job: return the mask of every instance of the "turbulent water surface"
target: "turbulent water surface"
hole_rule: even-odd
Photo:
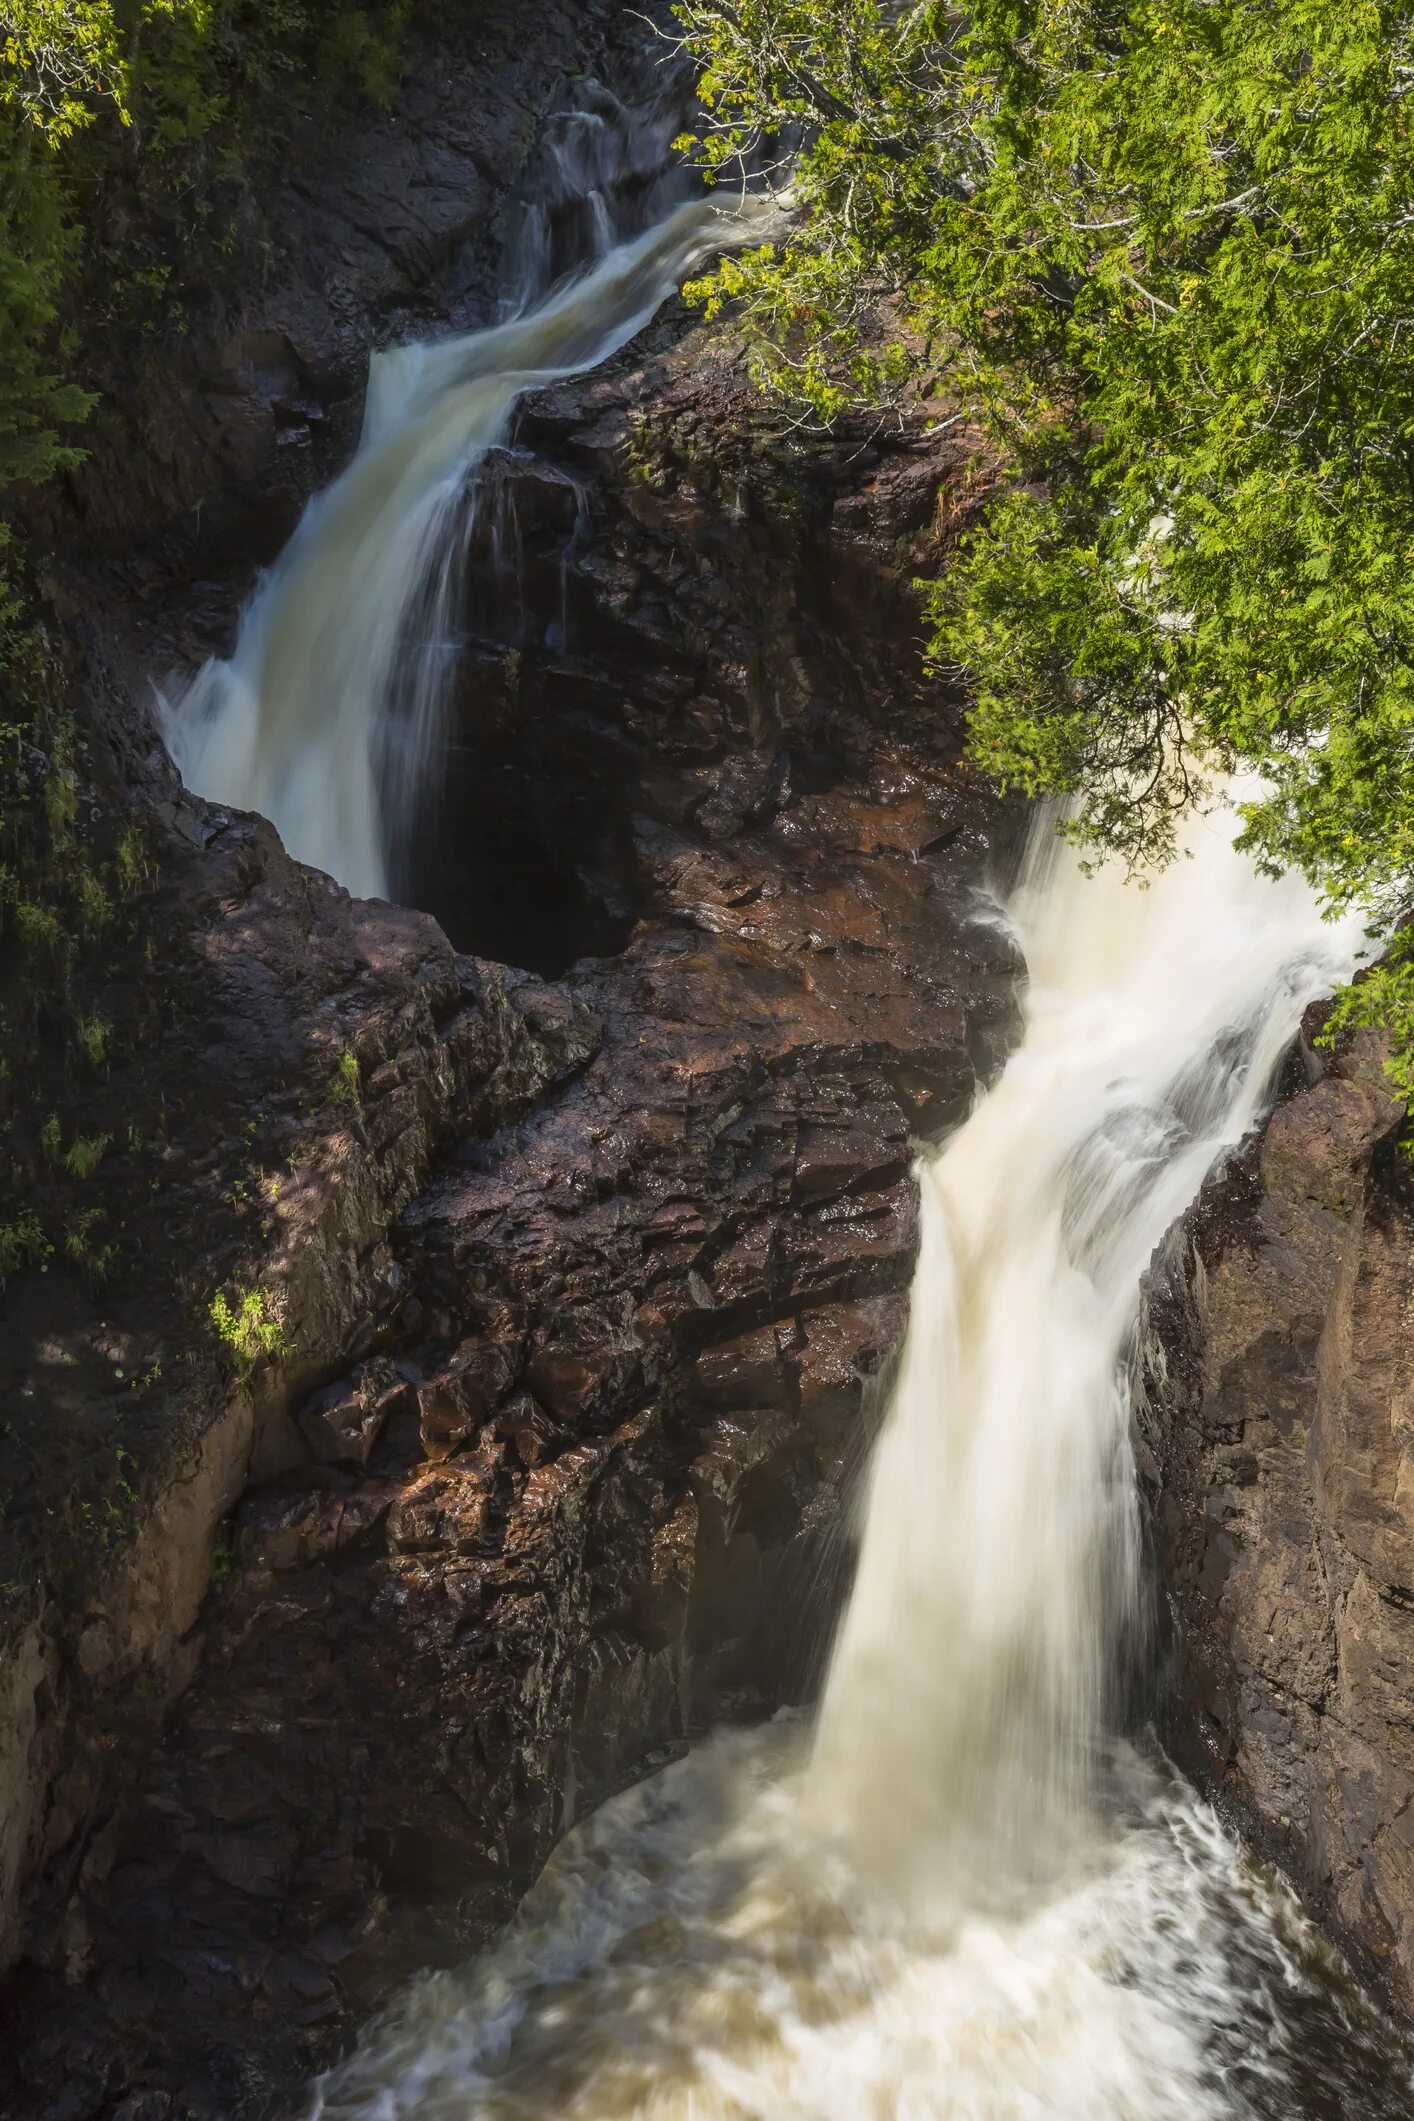
[[[1115,1735],[1113,1685],[1142,1610],[1125,1369],[1147,1259],[1216,1158],[1253,1124],[1305,1002],[1349,967],[1353,938],[1323,925],[1304,886],[1255,879],[1218,817],[1194,825],[1190,856],[1146,891],[1082,876],[1043,822],[1009,909],[1031,968],[1024,1040],[1000,1080],[949,1144],[922,1160],[923,1236],[907,1345],[867,1496],[860,1567],[816,1722],[721,1738],[603,1809],[567,1840],[503,1941],[468,1970],[418,1983],[316,2093],[315,2110],[332,2121],[616,2121],[1203,2121],[1408,2115],[1414,2108],[1410,2058],[1299,1915],[1159,1757]]]

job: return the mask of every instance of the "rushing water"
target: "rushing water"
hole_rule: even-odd
[[[1348,968],[1354,939],[1322,924],[1304,886],[1256,879],[1217,818],[1194,825],[1189,858],[1141,892],[1105,875],[1088,881],[1042,825],[1009,909],[1031,969],[1024,1039],[1002,1077],[951,1141],[919,1164],[924,1226],[906,1350],[868,1489],[860,1566],[816,1723],[721,1738],[604,1808],[566,1841],[503,1941],[468,1970],[417,1983],[315,2096],[330,2121],[1172,2121],[1403,2116],[1414,2112],[1410,2060],[1274,1882],[1261,1874],[1161,1759],[1115,1735],[1114,1681],[1141,1607],[1126,1368],[1147,1260],[1215,1160],[1253,1124],[1305,1002]]]
[[[186,784],[212,799],[257,811],[274,821],[291,853],[333,875],[357,896],[387,896],[390,852],[412,826],[419,794],[438,752],[448,678],[455,656],[455,611],[470,486],[478,462],[507,439],[516,403],[530,388],[598,365],[636,334],[700,258],[740,233],[755,208],[748,200],[732,216],[698,197],[628,240],[618,242],[602,190],[589,237],[594,263],[504,324],[448,341],[415,344],[373,357],[359,450],[343,475],[310,505],[288,547],[244,611],[232,658],[212,661],[162,702],[168,746]],[[534,281],[550,269],[549,237],[538,228],[522,262]]]
[[[469,1969],[417,1983],[314,2095],[327,2121],[1252,2121],[1376,2121],[1414,2115],[1411,2059],[1296,1911],[1153,1749],[1123,1736],[1117,1677],[1142,1651],[1142,1592],[1126,1369],[1147,1261],[1217,1158],[1253,1126],[1305,1002],[1350,969],[1354,935],[1325,926],[1301,883],[1257,880],[1219,818],[1194,823],[1189,856],[1145,891],[1083,876],[1043,820],[1007,910],[1031,970],[1024,1038],[1000,1080],[946,1147],[921,1158],[922,1236],[909,1333],[867,1491],[859,1568],[816,1719],[718,1739],[601,1810],[567,1839],[503,1940]],[[380,895],[439,745],[470,481],[531,384],[592,366],[631,338],[696,260],[733,232],[702,202],[673,205],[666,104],[643,122],[597,89],[550,128],[512,217],[519,239],[503,323],[476,334],[375,358],[358,455],[306,518],[244,615],[236,648],[165,703],[173,755],[194,788],[274,818],[291,850],[365,895]]]

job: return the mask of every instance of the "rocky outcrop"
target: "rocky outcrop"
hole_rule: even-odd
[[[119,1802],[109,1791],[53,1858],[14,2001],[38,2031],[10,2063],[17,2111],[105,2114],[140,2096],[161,2112],[246,2112],[297,2083],[402,1971],[462,1950],[505,1915],[576,1810],[713,1717],[757,1714],[807,1687],[847,1480],[868,1439],[867,1410],[901,1336],[916,1234],[909,1140],[961,1113],[1007,1040],[1015,966],[993,928],[968,926],[974,892],[1001,824],[958,769],[956,714],[923,684],[901,612],[949,463],[909,439],[804,465],[788,526],[735,481],[728,503],[681,475],[635,476],[630,411],[659,390],[659,374],[630,366],[535,414],[590,510],[568,570],[584,631],[569,641],[534,610],[517,647],[480,642],[472,671],[502,688],[488,727],[506,776],[533,790],[547,736],[590,801],[580,895],[628,924],[623,946],[543,984],[449,950],[425,918],[351,906],[314,878],[302,887],[398,974],[398,1036],[382,1038],[334,993],[320,1050],[327,1108],[344,1039],[357,1058],[356,1091],[340,1110],[343,1170],[310,1189],[330,1224],[281,1200],[263,1281],[292,1288],[286,1333],[315,1389],[283,1363],[258,1404],[259,1438],[198,1637],[183,1637],[191,1681],[163,1745]],[[735,408],[712,363],[672,345],[662,354],[662,402],[688,390],[731,433]],[[225,976],[287,994],[278,947],[251,934]],[[250,1099],[271,1027],[257,1020],[230,1058]],[[754,642],[763,602],[782,622],[769,657]],[[321,1330],[343,1320],[346,1354],[337,1368]],[[317,988],[331,973],[321,946],[302,967]],[[886,619],[868,639],[855,630],[871,599]],[[377,1193],[364,1167],[399,1177]]]
[[[756,1715],[804,1691],[842,1557],[842,1502],[902,1328],[916,1236],[910,1141],[960,1115],[1009,1038],[1015,965],[993,926],[971,924],[977,884],[1004,852],[1011,824],[959,767],[959,702],[922,671],[912,577],[935,560],[979,480],[967,442],[903,424],[889,434],[787,435],[755,396],[735,347],[668,317],[612,371],[528,405],[515,446],[488,465],[468,539],[464,654],[446,773],[398,887],[415,911],[359,904],[284,857],[268,828],[179,795],[146,720],[145,674],[219,643],[249,569],[327,456],[307,393],[338,307],[328,282],[299,309],[287,285],[240,305],[245,349],[300,343],[292,382],[246,387],[236,458],[203,440],[215,383],[127,436],[139,469],[116,496],[102,456],[58,543],[53,588],[74,622],[94,746],[113,762],[105,800],[142,808],[157,876],[111,969],[115,1036],[93,1089],[111,1149],[98,1180],[124,1246],[112,1277],[20,1271],[5,1290],[9,1381],[25,1412],[0,1443],[25,1547],[10,1588],[0,1789],[8,1947],[25,1955],[6,1992],[0,2107],[18,2116],[236,2115],[283,2101],[404,1971],[466,1949],[505,1916],[575,1812],[715,1717]],[[274,449],[305,464],[262,531],[244,507]],[[460,315],[452,246],[420,288],[427,314]],[[195,563],[183,546],[187,490],[212,498]],[[220,1288],[236,1321],[223,1348],[205,1313]]]
[[[1308,1013],[1293,1078],[1263,1132],[1214,1178],[1156,1266],[1149,1291],[1147,1381],[1140,1412],[1156,1540],[1178,1634],[1174,1740],[1187,1764],[1233,1805],[1331,1928],[1405,2012],[1414,2006],[1414,1726],[1408,1701],[1414,1642],[1411,1380],[1414,1375],[1414,1171],[1399,1144],[1404,1114],[1387,1090],[1378,1041],[1362,1033],[1328,1054],[1312,1046],[1324,1007]]]
[[[146,978],[113,982],[103,1061],[80,1084],[86,1139],[101,1146],[61,1227],[87,1235],[87,1250],[14,1275],[4,1293],[0,1467],[6,1501],[4,1597],[0,1615],[8,1699],[0,1789],[0,1932],[7,1960],[44,1922],[35,1875],[62,1901],[85,1846],[85,1825],[194,1667],[193,1626],[211,1575],[214,1533],[254,1470],[282,1461],[284,1403],[384,1331],[406,1294],[388,1232],[451,1127],[473,1113],[512,1113],[584,1062],[598,1036],[586,1012],[521,975],[464,967],[426,915],[361,904],[286,858],[267,825],[177,806],[161,889],[143,900]],[[224,1349],[207,1311],[216,1290],[237,1320],[246,1305],[282,1355],[235,1376],[259,1351],[260,1333]],[[42,1086],[63,1141],[71,1129],[63,1079]]]

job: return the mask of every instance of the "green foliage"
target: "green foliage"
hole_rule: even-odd
[[[972,684],[971,756],[1003,785],[1074,798],[1072,833],[1094,853],[1139,865],[1172,852],[1176,819],[1218,772],[1245,764],[1260,776],[1243,808],[1245,845],[1269,871],[1299,864],[1335,909],[1357,903],[1383,928],[1403,913],[1414,876],[1414,149],[1414,11],[1388,0],[976,0],[969,10],[871,0],[683,0],[677,11],[703,70],[703,159],[720,176],[742,155],[803,140],[790,183],[798,213],[783,244],[730,262],[705,292],[737,303],[759,370],[770,385],[828,418],[844,393],[886,400],[907,387],[974,422],[1014,476],[931,591],[935,657]],[[1359,1009],[1401,1008],[1404,972],[1362,987]]]
[[[126,898],[136,895],[152,879],[153,869],[143,844],[140,830],[135,826],[130,826],[119,841],[115,857],[116,882],[120,895]]]
[[[213,1298],[208,1315],[220,1339],[235,1360],[238,1376],[246,1380],[262,1356],[277,1357],[290,1353],[273,1299],[268,1290],[254,1289],[247,1291],[236,1290],[234,1305],[222,1291]]]
[[[64,1253],[71,1263],[85,1271],[90,1281],[97,1287],[106,1281],[117,1258],[117,1246],[111,1242],[100,1246],[93,1244],[93,1231],[105,1219],[102,1209],[92,1207],[75,1211],[65,1220],[63,1238]]]
[[[127,894],[123,850],[110,865],[99,857],[92,832],[79,821],[79,778],[74,759],[74,732],[66,710],[63,679],[43,630],[33,620],[14,571],[5,572],[13,550],[0,524],[0,680],[4,680],[7,707],[18,719],[0,722],[0,938],[12,928],[24,951],[43,968],[44,983],[52,990],[71,965],[81,943],[103,931],[113,920],[119,899]]]
[[[9,0],[0,22],[0,104],[18,113],[47,146],[56,146],[92,121],[96,105],[109,101],[126,121],[125,87],[126,71],[119,32],[111,0]]]
[[[329,1095],[334,1102],[346,1103],[356,1112],[362,1112],[361,1072],[358,1058],[352,1050],[345,1049],[339,1056],[332,1072]]]
[[[1316,1043],[1330,1048],[1342,1030],[1371,1028],[1387,1031],[1392,1049],[1385,1066],[1393,1094],[1414,1108],[1414,928],[1406,926],[1394,936],[1389,956],[1340,993]]]
[[[14,134],[13,112],[0,105],[0,338],[6,349],[5,375],[0,390],[0,482],[41,481],[76,461],[75,449],[60,437],[94,405],[94,396],[56,370],[65,349],[59,310],[79,247],[63,192],[54,179],[54,151]]]
[[[24,1211],[9,1223],[0,1225],[0,1288],[21,1266],[42,1264],[51,1255],[53,1248],[43,1231],[36,1213],[32,1209]]]
[[[101,1162],[109,1143],[109,1137],[105,1134],[89,1136],[80,1134],[76,1137],[63,1157],[64,1165],[71,1175],[82,1180],[88,1178]]]
[[[97,1014],[77,1017],[75,1028],[75,1040],[85,1059],[95,1068],[102,1066],[106,1057],[112,1026],[103,1018]]]

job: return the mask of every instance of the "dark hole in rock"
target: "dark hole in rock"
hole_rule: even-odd
[[[430,768],[419,815],[392,857],[395,896],[434,915],[457,948],[555,978],[581,957],[617,954],[628,940],[638,911],[630,820],[637,774],[618,737],[589,709],[590,671],[566,661],[567,642],[581,630],[573,610],[573,562],[585,530],[586,495],[571,478],[521,451],[493,451],[467,487],[456,636],[434,650],[455,658],[443,738]]]
[[[626,867],[612,823],[601,814],[601,789],[568,785],[557,771],[538,774],[523,760],[495,756],[491,746],[469,742],[450,745],[437,768],[441,784],[425,825],[396,867],[393,886],[399,899],[434,914],[455,947],[554,979],[581,957],[613,955],[623,948],[636,920],[633,908],[614,873]]]

